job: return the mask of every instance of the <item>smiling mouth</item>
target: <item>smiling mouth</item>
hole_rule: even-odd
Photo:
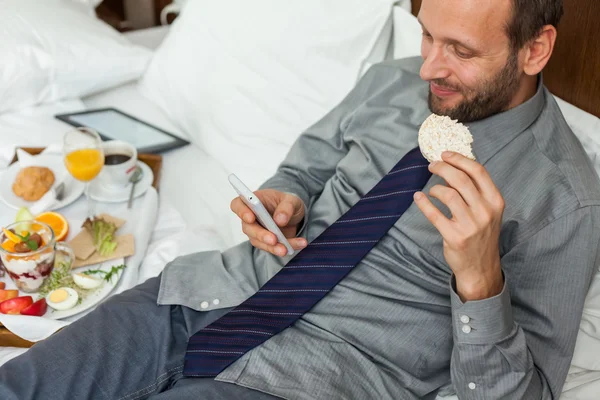
[[[438,85],[433,82],[430,82],[430,89],[432,93],[439,97],[448,97],[456,94],[460,92],[457,90]]]

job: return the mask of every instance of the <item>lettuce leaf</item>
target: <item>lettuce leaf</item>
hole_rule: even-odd
[[[93,220],[88,218],[82,226],[89,231],[93,238],[94,245],[99,254],[104,257],[109,256],[113,253],[117,246],[117,242],[114,235],[117,229],[116,225],[95,216]]]

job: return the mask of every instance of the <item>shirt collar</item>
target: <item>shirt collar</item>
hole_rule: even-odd
[[[473,137],[473,150],[478,162],[484,164],[493,156],[521,133],[531,126],[540,115],[545,105],[545,95],[542,76],[540,73],[536,94],[526,102],[516,107],[501,113],[492,116],[485,119],[465,124],[469,129]]]

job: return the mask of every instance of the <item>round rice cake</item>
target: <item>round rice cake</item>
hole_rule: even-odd
[[[46,193],[50,190],[55,181],[55,177],[53,172],[49,168],[45,167],[32,166],[30,167],[26,167],[20,170],[17,175],[12,187],[13,191],[17,196],[22,198],[27,201],[37,201]]]
[[[461,123],[446,116],[440,116],[432,113],[424,122],[421,126],[418,136],[418,141],[421,153],[429,162],[442,161],[441,155],[445,151],[450,151],[458,153],[472,160],[476,160],[472,150],[472,146],[473,138],[468,128]]]

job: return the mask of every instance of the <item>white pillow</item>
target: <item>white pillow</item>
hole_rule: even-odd
[[[85,7],[88,13],[93,16],[96,16],[95,9],[103,0],[69,0],[75,3],[80,4]]]
[[[0,112],[67,98],[81,97],[138,78],[143,73],[152,53],[148,50],[131,44],[119,33],[103,22],[89,15],[85,7],[69,0],[0,0],[0,86]]]
[[[555,96],[554,96],[567,122],[584,147],[595,168],[596,172],[600,175],[600,118],[594,116]]]
[[[410,13],[406,8],[394,7],[394,58],[399,59],[422,55],[421,54],[422,28],[415,16]]]
[[[71,0],[71,1],[85,5],[85,6],[93,9],[99,5],[104,0]]]
[[[222,163],[228,171],[234,172],[253,189],[273,173],[299,134],[333,108],[354,86],[363,62],[367,59],[391,13],[393,0],[252,0],[197,0],[187,2],[166,39],[156,53],[140,84],[143,93],[162,108],[188,135],[192,141]]]

